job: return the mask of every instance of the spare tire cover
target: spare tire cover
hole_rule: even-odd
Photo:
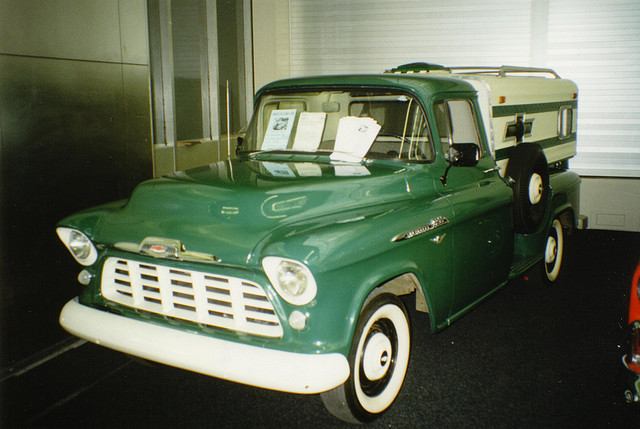
[[[514,221],[514,230],[519,233],[532,233],[538,228],[545,216],[549,201],[549,176],[547,160],[540,145],[533,143],[521,143],[516,146],[509,159],[506,171],[506,176],[511,178],[514,195],[513,215]]]

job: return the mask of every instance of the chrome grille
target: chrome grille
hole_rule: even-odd
[[[283,333],[281,325],[272,305],[261,286],[239,278],[209,274],[204,272],[180,269],[112,257],[106,260],[103,270],[101,290],[106,299],[122,305],[175,318],[194,322],[207,326],[223,328],[269,337],[280,337]]]

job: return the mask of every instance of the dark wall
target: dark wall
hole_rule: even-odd
[[[144,0],[128,1],[79,2],[70,0],[0,1],[0,321],[3,332],[0,341],[0,361],[4,367],[58,341],[66,335],[57,325],[57,316],[62,305],[80,291],[75,276],[80,269],[57,239],[54,224],[64,216],[96,204],[127,197],[136,184],[152,176],[146,8]]]

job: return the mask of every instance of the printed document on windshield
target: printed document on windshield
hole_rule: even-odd
[[[291,133],[294,127],[295,120],[297,111],[294,109],[276,110],[272,111],[262,146],[261,150],[265,151],[270,150],[286,150],[287,148]]]
[[[293,145],[293,151],[314,152],[318,150],[324,130],[327,114],[323,112],[301,112],[298,123]]]
[[[336,136],[334,151],[330,157],[332,161],[359,162],[366,155],[382,127],[372,118],[368,117],[358,117],[348,116],[340,119]]]

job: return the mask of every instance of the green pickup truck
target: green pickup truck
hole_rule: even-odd
[[[83,269],[78,277],[83,289],[61,311],[60,322],[67,331],[94,343],[143,358],[245,384],[295,393],[320,394],[330,413],[349,422],[373,421],[392,404],[404,382],[411,346],[411,323],[404,303],[412,302],[434,332],[444,329],[512,279],[539,268],[545,281],[554,282],[560,273],[565,232],[586,225],[579,213],[579,177],[568,169],[568,159],[576,154],[577,87],[550,70],[512,67],[482,68],[451,68],[415,62],[379,74],[297,78],[273,82],[256,93],[254,116],[232,159],[157,178],[138,185],[128,200],[110,203],[69,216],[58,224],[57,234]]]

